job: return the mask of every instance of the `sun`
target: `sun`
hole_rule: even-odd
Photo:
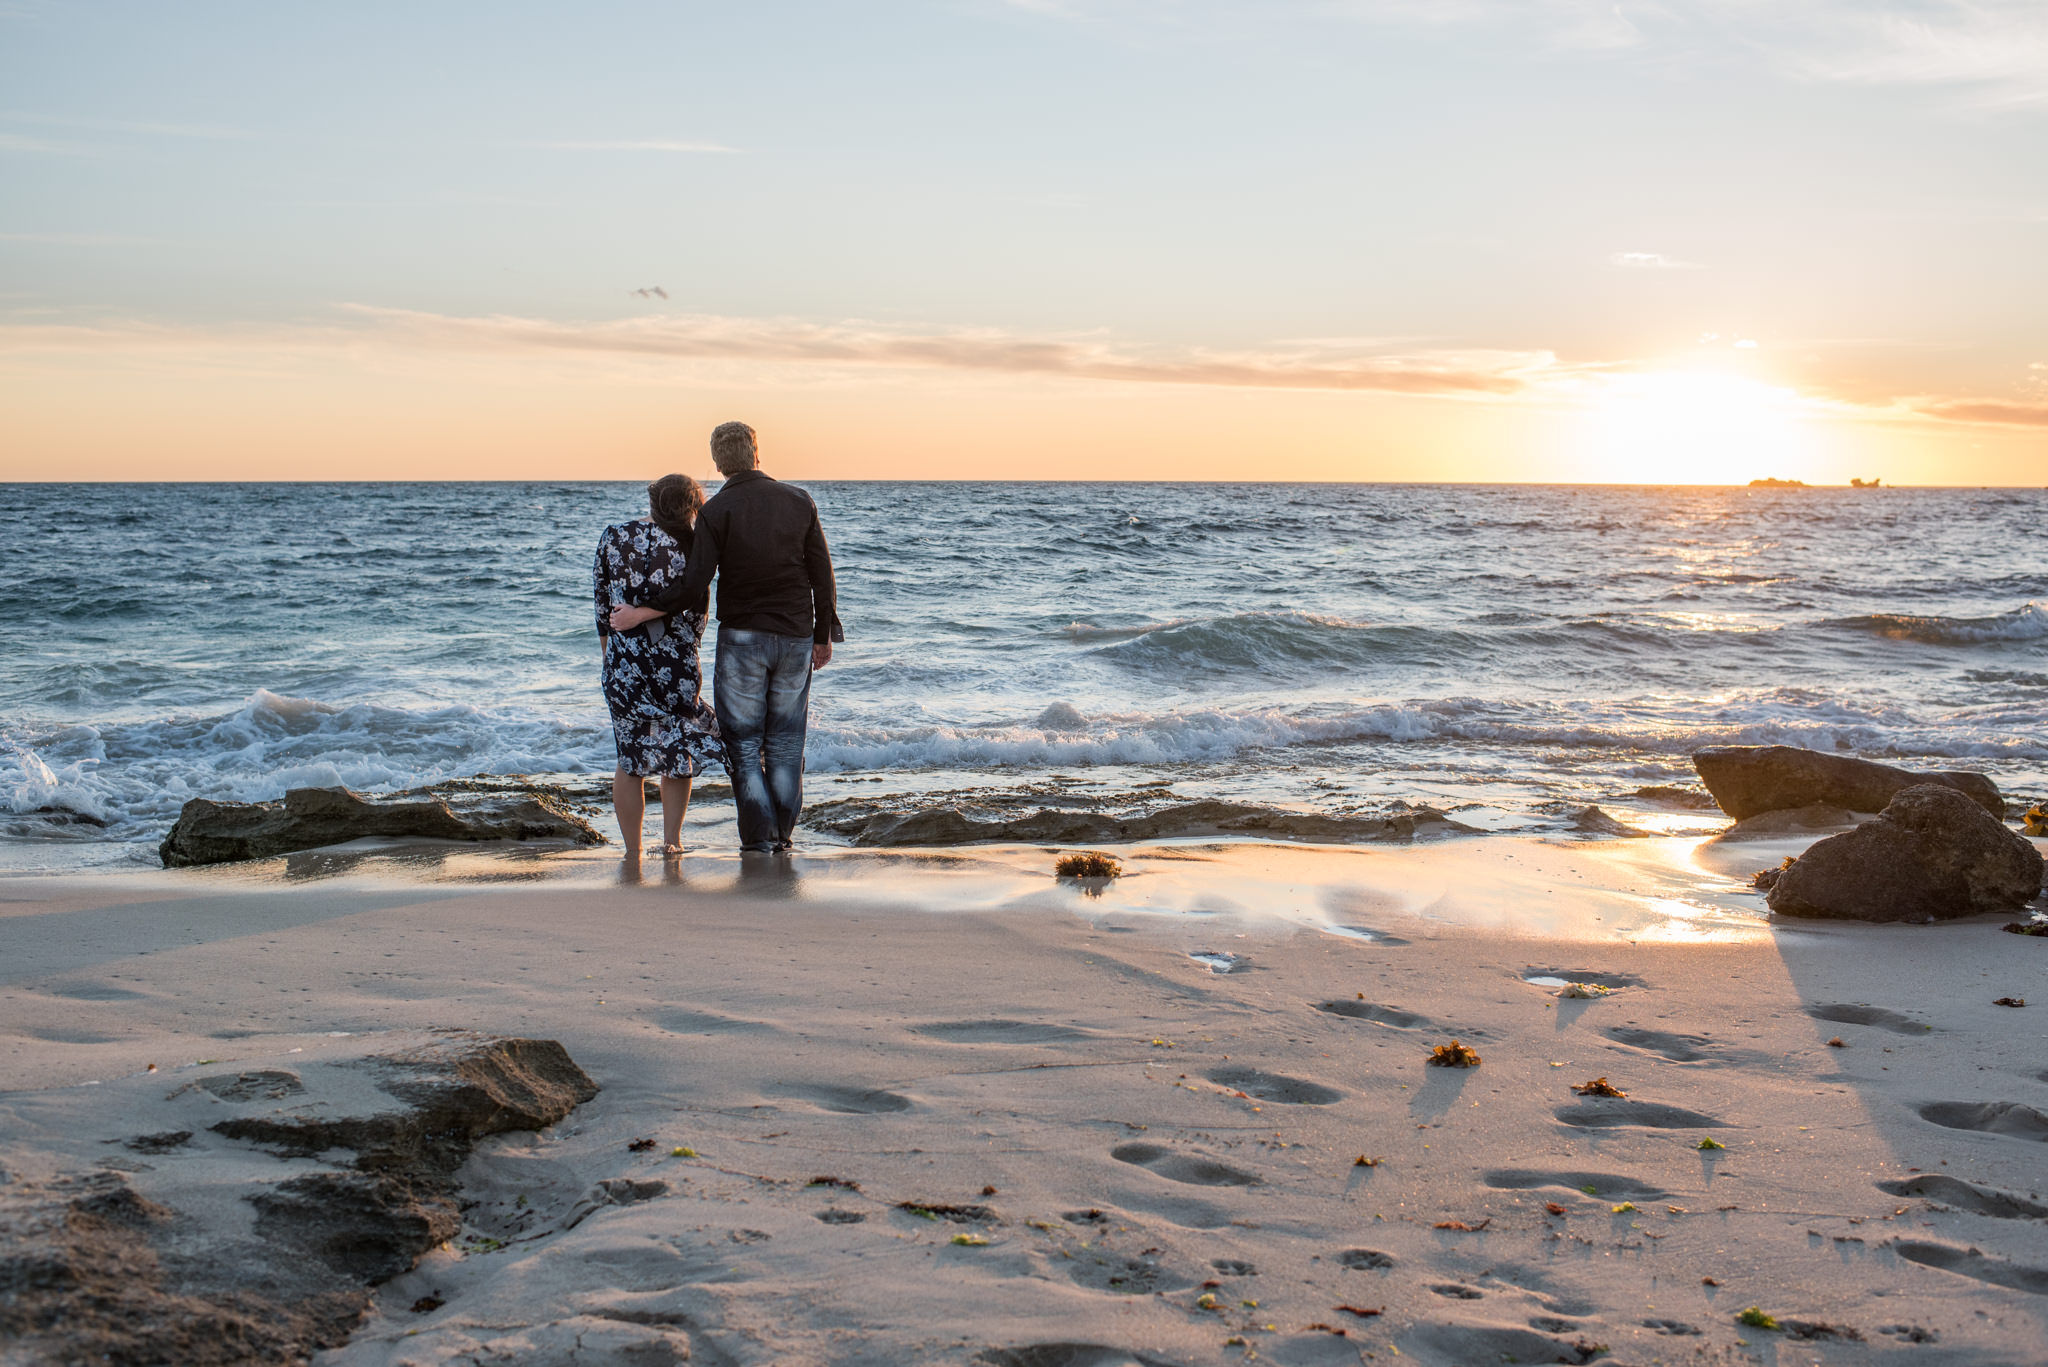
[[[1742,484],[1759,477],[1803,478],[1817,453],[1809,415],[1796,392],[1737,375],[1676,372],[1615,376],[1594,411],[1582,466],[1593,480],[1651,484]]]

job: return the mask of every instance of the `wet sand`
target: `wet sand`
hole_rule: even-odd
[[[1743,880],[1786,850],[1673,837],[1603,842],[1500,837],[1407,847],[1162,846],[1120,851],[1130,873],[1095,896],[1051,879],[1049,852],[1007,848],[887,857],[844,852],[774,867],[702,855],[622,882],[616,856],[337,851],[206,873],[0,882],[0,1169],[31,1175],[91,1162],[95,1147],[148,1129],[150,1108],[196,1068],[280,1066],[362,1046],[368,1033],[444,1027],[559,1039],[604,1091],[551,1131],[489,1139],[461,1174],[473,1206],[462,1235],[393,1283],[334,1364],[529,1362],[958,1363],[1091,1367],[1128,1362],[2039,1362],[2048,1336],[2048,941],[2000,934],[1998,918],[1939,926],[1770,926]],[[190,1149],[129,1164],[144,1195],[204,1162],[228,1192],[279,1159],[225,1155],[203,1137]],[[569,1222],[596,1183],[618,1177],[664,1189]],[[1474,1070],[1427,1065],[1454,1037],[1482,1056]],[[1611,988],[1595,998],[1560,998],[1555,979]],[[1602,1076],[1626,1098],[1581,1097],[1571,1088]],[[1751,1305],[1776,1318],[1776,1331],[1737,1322]]]

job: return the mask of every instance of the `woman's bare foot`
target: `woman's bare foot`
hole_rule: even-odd
[[[661,847],[661,854],[664,859],[673,859],[681,857],[684,852],[684,847],[679,844],[667,843]]]

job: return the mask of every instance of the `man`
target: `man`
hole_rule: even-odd
[[[810,675],[831,661],[833,642],[845,639],[837,617],[833,569],[815,505],[807,493],[760,472],[756,432],[743,422],[727,422],[712,431],[712,459],[726,480],[699,513],[684,579],[641,605],[617,607],[610,618],[614,629],[625,630],[665,613],[704,609],[714,572],[718,580],[714,710],[724,738],[743,853],[788,851],[802,803],[803,761]]]

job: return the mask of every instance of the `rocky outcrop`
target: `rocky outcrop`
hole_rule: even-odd
[[[93,1362],[123,1367],[296,1365],[345,1340],[368,1306],[370,1286],[411,1269],[425,1251],[453,1237],[463,1225],[452,1175],[483,1135],[556,1123],[598,1089],[555,1042],[438,1032],[404,1037],[399,1047],[342,1048],[310,1064],[201,1076],[165,1095],[160,1077],[130,1078],[107,1086],[108,1113],[130,1123],[180,1125],[127,1143],[148,1162],[108,1160],[105,1136],[58,1134],[52,1171],[0,1177],[0,1361],[25,1364]],[[234,1214],[235,1194],[254,1206],[256,1220]],[[66,1160],[100,1164],[96,1171],[62,1171]]]
[[[1148,810],[1119,812],[1107,810],[984,808],[972,803],[918,807],[904,810],[855,799],[815,807],[806,816],[805,825],[845,836],[861,846],[928,846],[1002,842],[1066,845],[1124,843],[1168,838],[1237,835],[1334,843],[1411,840],[1420,837],[1470,832],[1475,829],[1428,807],[1416,807],[1376,816],[1336,816],[1214,800],[1184,802]]]
[[[1966,771],[1914,772],[1861,759],[1786,746],[1735,746],[1706,748],[1693,754],[1694,768],[1723,810],[1738,821],[1771,811],[1822,805],[1869,813],[1882,811],[1898,792],[1917,784],[1937,784],[1959,791],[1997,819],[2004,816],[2004,802],[1995,784],[1983,775]]]
[[[1902,790],[1874,820],[1819,842],[1777,875],[1766,896],[1769,907],[1778,915],[1886,921],[1926,921],[2013,910],[2037,896],[2042,888],[2043,858],[2035,848],[1954,788],[1925,783]]]
[[[204,865],[261,858],[372,837],[471,842],[504,840],[565,842],[578,845],[602,844],[605,839],[561,796],[543,789],[462,780],[388,795],[366,796],[341,787],[292,789],[280,801],[256,803],[217,802],[203,798],[189,800],[158,850],[165,867]]]

